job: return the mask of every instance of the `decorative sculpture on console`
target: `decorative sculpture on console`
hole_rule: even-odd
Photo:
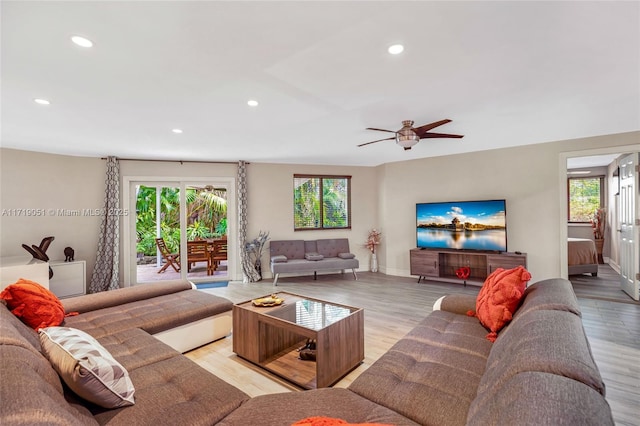
[[[22,244],[22,247],[32,255],[34,259],[36,259],[47,262],[49,261],[49,257],[46,254],[47,248],[56,237],[50,236],[42,239],[42,240],[39,246],[33,245],[29,246],[25,244]],[[49,279],[53,278],[53,270],[49,265]]]

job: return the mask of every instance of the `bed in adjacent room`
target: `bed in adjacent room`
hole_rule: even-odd
[[[572,238],[568,238],[568,271],[569,275],[574,275],[590,273],[595,277],[598,272],[598,257],[595,243],[592,239]]]

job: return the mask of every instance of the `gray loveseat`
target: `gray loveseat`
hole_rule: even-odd
[[[359,262],[349,248],[349,242],[347,238],[336,238],[336,239],[300,240],[290,240],[270,241],[270,268],[274,278],[275,286],[281,273],[300,273],[313,272],[315,280],[318,271],[330,271],[351,269],[356,280],[357,280],[356,270],[359,266]]]

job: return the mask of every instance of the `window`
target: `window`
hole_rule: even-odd
[[[294,230],[329,229],[343,229],[351,227],[350,188],[350,182],[351,176],[333,176],[301,175],[295,174],[294,179]]]
[[[604,179],[601,175],[600,177],[592,177],[568,178],[569,210],[569,222],[590,222],[596,210],[603,206],[604,194]]]

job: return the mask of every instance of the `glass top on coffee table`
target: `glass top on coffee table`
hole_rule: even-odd
[[[285,297],[285,302],[279,309],[270,310],[264,314],[274,317],[293,322],[298,325],[313,330],[320,330],[347,317],[358,309],[339,305],[328,302],[304,298],[286,296],[295,296],[288,293]],[[293,308],[295,316],[290,315]],[[289,303],[286,302],[287,299],[291,299]],[[284,305],[289,305],[285,308],[284,309]]]

